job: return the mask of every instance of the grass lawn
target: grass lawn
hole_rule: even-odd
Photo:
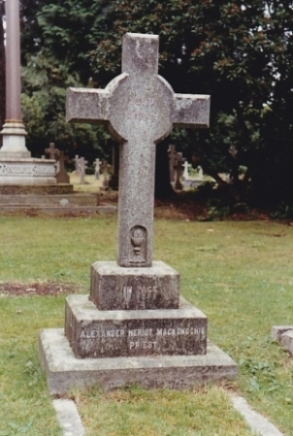
[[[293,323],[293,264],[292,260],[293,226],[267,221],[235,222],[199,222],[176,219],[156,218],[155,223],[154,259],[162,260],[178,270],[181,276],[181,294],[209,317],[209,338],[229,354],[239,365],[238,381],[217,387],[212,386],[190,392],[145,391],[137,387],[105,393],[93,388],[86,393],[72,392],[87,431],[87,436],[124,436],[136,435],[183,436],[190,435],[203,436],[252,435],[241,418],[232,408],[227,391],[234,392],[244,396],[253,407],[266,416],[287,435],[293,435],[293,400],[292,381],[293,371],[292,358],[270,339],[270,329],[272,325]],[[21,283],[30,288],[37,283],[53,282],[61,286],[70,283],[76,292],[87,293],[89,289],[89,267],[95,260],[114,260],[116,255],[117,216],[108,216],[69,218],[14,216],[0,216],[1,261],[0,276],[1,299],[0,370],[0,436],[24,435],[33,436],[56,436],[60,434],[38,359],[37,340],[39,330],[48,327],[62,327],[64,322],[64,295],[50,296],[38,296],[28,292],[23,296],[8,296],[5,292],[5,283]]]

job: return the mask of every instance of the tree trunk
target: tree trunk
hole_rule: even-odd
[[[167,139],[159,143],[156,147],[156,157],[155,180],[155,199],[165,199],[170,197],[176,195],[171,185],[170,180],[169,158],[168,154],[169,140]]]

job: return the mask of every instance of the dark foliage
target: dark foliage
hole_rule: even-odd
[[[200,165],[223,186],[226,182],[220,178],[220,173],[229,173],[231,184],[227,189],[236,202],[247,202],[276,209],[280,203],[293,204],[292,137],[293,119],[292,115],[293,97],[293,1],[269,0],[230,1],[186,0],[143,0],[138,2],[114,0],[110,2],[103,0],[22,0],[24,85],[26,121],[35,118],[35,112],[41,113],[44,120],[44,130],[36,134],[36,127],[29,130],[32,147],[36,147],[41,134],[48,141],[50,136],[69,150],[78,142],[88,144],[88,150],[94,145],[102,153],[107,154],[105,133],[99,134],[99,138],[92,142],[95,134],[89,126],[77,140],[75,127],[66,127],[64,121],[64,97],[62,93],[66,86],[79,84],[104,87],[120,70],[122,36],[126,32],[153,33],[160,35],[160,74],[168,80],[176,92],[191,93],[206,93],[212,95],[211,125],[209,130],[190,132],[176,129],[170,140],[196,165]],[[169,190],[167,181],[168,171],[161,169],[162,196]]]

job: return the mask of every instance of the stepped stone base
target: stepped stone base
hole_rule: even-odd
[[[65,319],[65,333],[75,355],[82,358],[128,357],[135,356],[166,355],[202,355],[206,353],[207,335],[207,319],[204,314],[181,298],[179,309],[168,310],[164,309],[148,310],[122,310],[112,311],[98,310],[86,295],[71,295],[66,298]]]
[[[42,213],[54,215],[94,214],[96,213],[109,214],[117,212],[117,206],[104,203],[99,204],[98,194],[90,193],[81,193],[73,191],[73,185],[64,183],[65,184],[39,185],[0,185],[0,211],[6,213],[11,213],[22,212],[30,214],[35,214]]]
[[[98,386],[107,391],[116,388],[121,388],[133,384],[137,384],[147,389],[154,388],[189,389],[197,385],[212,381],[219,381],[237,376],[237,365],[228,355],[212,344],[208,343],[206,355],[188,356],[165,356],[159,355],[155,356],[133,357],[95,358],[84,359],[76,358],[62,329],[47,329],[40,332],[39,343],[39,351],[42,365],[47,375],[48,388],[51,395],[67,395],[73,388],[84,389],[94,386]]]

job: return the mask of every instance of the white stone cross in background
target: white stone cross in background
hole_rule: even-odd
[[[189,171],[188,173],[190,166],[191,168],[191,163],[190,165],[186,159],[183,164],[184,171],[183,172],[183,179],[186,180],[189,178]]]
[[[118,225],[119,242],[118,247],[118,265],[126,267],[152,266],[152,247],[155,167],[155,146],[171,132],[173,126],[192,127],[209,127],[209,115],[210,97],[206,95],[176,94],[171,87],[158,73],[158,57],[159,37],[155,35],[147,35],[127,33],[123,38],[122,57],[122,73],[111,81],[105,89],[93,89],[71,88],[67,91],[66,113],[67,121],[76,122],[102,123],[107,125],[114,138],[123,144],[120,153]]]
[[[95,167],[95,179],[99,179],[100,175],[100,171],[102,162],[101,162],[99,158],[96,158],[94,163]]]

